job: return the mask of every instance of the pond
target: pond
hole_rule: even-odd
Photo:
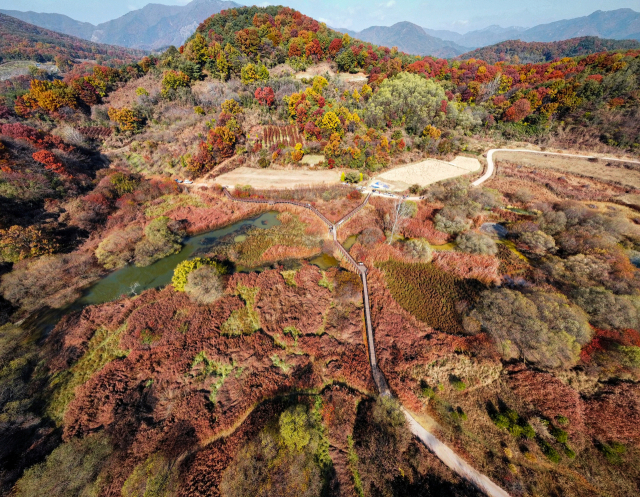
[[[138,294],[148,289],[161,287],[170,283],[173,275],[174,268],[180,263],[190,258],[205,254],[224,237],[241,238],[251,228],[267,229],[280,224],[277,212],[267,212],[255,218],[242,220],[224,228],[211,231],[187,238],[183,242],[183,246],[180,252],[162,259],[149,266],[139,267],[132,265],[125,266],[110,273],[86,289],[81,297],[67,307],[60,309],[49,309],[32,317],[29,324],[43,329],[47,333],[65,314],[78,310],[85,306],[99,304],[112,301],[123,295]]]
[[[309,259],[309,262],[314,265],[315,265],[322,270],[325,271],[333,267],[339,267],[339,262],[336,258],[329,254],[322,252],[319,256]]]

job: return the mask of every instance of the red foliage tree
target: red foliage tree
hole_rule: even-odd
[[[302,52],[299,46],[295,43],[291,43],[288,53],[289,57],[294,57],[301,56]]]
[[[50,148],[56,148],[63,151],[68,152],[72,151],[75,147],[65,144],[61,138],[43,132],[34,128],[18,123],[0,125],[0,134],[16,139],[21,139],[26,141],[37,148],[43,149]]]
[[[45,169],[50,170],[60,175],[68,175],[63,165],[54,154],[45,150],[41,150],[36,152],[32,154],[33,159],[45,166]]]
[[[520,122],[531,113],[531,103],[526,99],[522,98],[515,102],[505,113],[504,120],[511,122]]]
[[[306,45],[305,50],[307,56],[317,61],[318,60],[322,59],[324,54],[320,43],[316,38]]]
[[[341,38],[340,38],[333,39],[328,48],[328,52],[333,56],[334,56],[341,50],[343,45],[342,40]]]
[[[264,105],[268,107],[272,106],[275,100],[275,95],[273,89],[270,87],[266,87],[262,88],[257,88],[255,92],[255,97],[261,105]]]

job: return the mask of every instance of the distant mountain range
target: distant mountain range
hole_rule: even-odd
[[[374,26],[359,32],[337,28],[336,30],[371,43],[382,44],[388,46],[396,46],[402,51],[413,54],[446,57],[454,57],[475,48],[490,46],[508,40],[518,40],[530,42],[553,42],[588,36],[617,40],[631,39],[640,40],[640,14],[630,9],[619,9],[611,11],[597,11],[588,16],[542,24],[528,29],[520,27],[503,27],[496,25],[462,34],[453,31],[424,28],[410,22],[401,22],[389,27]]]
[[[627,39],[640,40],[640,14],[630,9],[619,9],[610,11],[597,11],[588,16],[542,24],[531,28],[493,26],[463,34],[445,30],[435,30],[421,27],[411,22],[400,22],[390,26],[373,26],[358,32],[346,29],[336,30],[368,42],[391,47],[396,45],[401,51],[419,55],[430,55],[446,58],[456,57],[476,48],[490,46],[509,40],[518,40],[530,42],[551,42],[589,36],[618,40]],[[200,23],[208,17],[223,10],[241,6],[233,1],[209,0],[195,0],[183,6],[174,6],[151,4],[113,20],[98,25],[77,21],[65,15],[4,10],[0,12],[44,28],[96,42],[150,50],[157,50],[171,45],[180,46],[195,30]]]
[[[408,22],[399,22],[390,27],[380,26],[374,26],[354,34],[355,37],[368,42],[379,45],[383,45],[388,47],[397,46],[399,50],[408,53],[419,55],[431,55],[444,58],[451,58],[467,51],[467,48],[459,45],[452,41],[443,40],[428,34],[418,25]]]
[[[497,25],[492,25],[482,29],[469,32],[465,34],[460,34],[452,31],[440,30],[435,30],[423,28],[427,34],[446,40],[454,42],[464,47],[476,48],[494,44],[506,40],[520,38],[522,32],[526,31],[526,28],[516,27],[510,27],[504,28]]]
[[[134,10],[116,19],[98,25],[77,21],[65,15],[14,11],[16,10],[0,10],[2,13],[44,28],[96,42],[149,50],[156,50],[171,45],[180,46],[195,30],[200,23],[210,16],[223,10],[241,6],[233,1],[207,0],[194,0],[185,6],[173,6],[157,4],[149,4],[141,9]]]
[[[599,38],[594,36],[590,36],[552,42],[526,42],[519,40],[507,40],[491,46],[479,48],[463,54],[458,57],[464,60],[472,58],[480,59],[494,65],[498,60],[510,63],[540,63],[549,62],[557,58],[572,57],[605,51],[636,49],[640,48],[640,41],[634,40],[615,40]]]

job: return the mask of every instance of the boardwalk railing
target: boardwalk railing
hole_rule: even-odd
[[[348,221],[360,211],[368,202],[372,194],[371,192],[370,192],[365,199],[359,206],[344,217],[339,221],[336,224],[337,227],[341,227],[340,226]]]
[[[371,195],[370,193],[359,206],[335,224],[330,221],[312,205],[308,203],[294,201],[246,198],[236,197],[230,194],[227,188],[222,188],[225,194],[230,200],[241,202],[273,205],[278,204],[288,204],[308,209],[312,211],[324,222],[329,226],[329,231],[333,238],[335,246],[341,255],[350,266],[360,275],[363,285],[363,293],[368,351],[373,377],[377,388],[381,395],[390,396],[390,391],[384,376],[377,366],[377,363],[370,310],[368,286],[367,283],[367,269],[365,265],[356,261],[342,245],[337,240],[337,230],[339,226],[349,220],[367,204]]]

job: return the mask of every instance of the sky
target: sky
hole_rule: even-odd
[[[335,28],[346,28],[358,31],[373,25],[383,25],[388,26],[401,21],[409,21],[424,27],[435,29],[447,29],[463,33],[491,25],[532,27],[537,24],[587,15],[597,10],[611,10],[621,8],[631,8],[640,12],[639,0],[520,0],[443,0],[435,1],[413,0],[292,0],[272,1],[256,0],[257,5],[280,4],[292,7]],[[187,4],[188,0],[0,0],[0,8],[25,11],[61,13],[78,20],[96,24],[110,20],[150,3],[158,3],[176,5]],[[245,0],[235,0],[241,4],[253,4]]]

